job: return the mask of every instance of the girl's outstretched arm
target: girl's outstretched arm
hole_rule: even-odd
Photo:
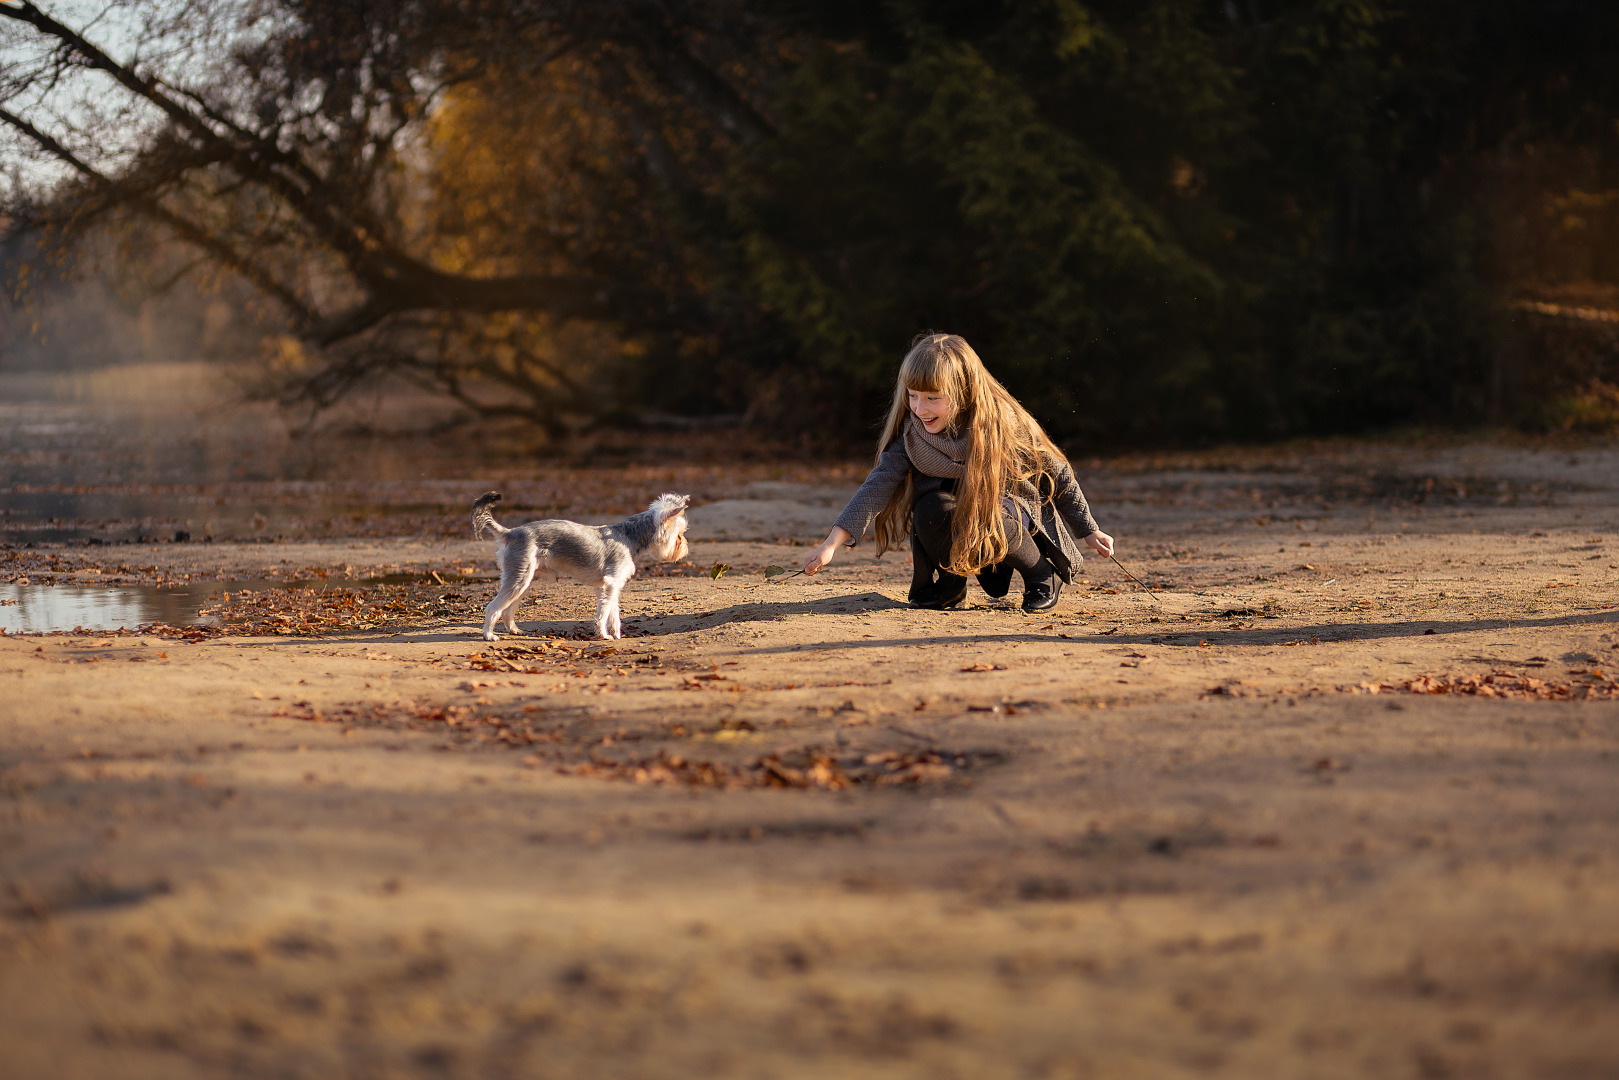
[[[896,437],[890,442],[865,480],[845,508],[825,540],[810,553],[803,565],[804,574],[814,574],[833,560],[838,546],[849,546],[866,533],[874,520],[910,472],[910,462],[905,452],[902,438]]]
[[[838,526],[834,526],[824,541],[810,552],[803,564],[802,572],[807,575],[813,575],[832,561],[838,548],[849,543],[853,538],[848,531]]]

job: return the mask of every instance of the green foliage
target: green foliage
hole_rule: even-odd
[[[1614,19],[1559,6],[1546,30],[1543,7],[1520,0],[1404,7],[1380,0],[1104,3],[1046,0],[965,10],[949,3],[895,3],[857,17],[837,10],[807,24],[812,45],[781,98],[779,133],[740,160],[731,206],[743,235],[746,285],[790,335],[800,385],[820,374],[830,423],[855,431],[880,412],[900,353],[919,329],[960,331],[1059,437],[1183,439],[1351,429],[1410,419],[1475,419],[1490,407],[1491,306],[1535,267],[1502,268],[1482,182],[1502,144],[1559,122],[1550,111],[1504,126],[1481,92],[1527,94],[1556,76],[1554,59],[1613,47],[1574,39]],[[1612,92],[1613,75],[1591,62],[1570,94],[1584,103]]]
[[[0,217],[67,242],[132,213],[178,238],[147,277],[169,281],[176,266],[213,262],[275,304],[298,364],[268,365],[282,399],[320,406],[381,377],[404,376],[487,414],[526,416],[560,439],[596,425],[746,415],[775,434],[867,435],[883,413],[904,347],[922,329],[960,331],[1058,438],[1077,444],[1268,436],[1439,420],[1599,424],[1606,406],[1581,388],[1619,384],[1611,341],[1587,335],[1571,312],[1619,309],[1619,4],[1553,0],[689,0],[561,7],[398,0],[343,5],[267,0],[240,45],[197,65],[120,67],[103,80],[104,56],[33,8],[0,5],[0,17],[35,59],[16,68],[0,154],[12,168],[19,146],[64,177],[53,191],[13,183]],[[140,134],[104,103],[109,92],[142,114],[169,118]],[[167,28],[204,52],[216,38],[183,18]],[[206,70],[196,90],[169,92]]]

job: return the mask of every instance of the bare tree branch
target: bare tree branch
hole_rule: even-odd
[[[466,356],[492,343],[476,326],[510,312],[540,313],[554,326],[584,322],[627,335],[710,336],[726,323],[720,279],[694,280],[691,245],[721,250],[728,241],[691,225],[723,218],[713,193],[725,170],[709,151],[717,144],[749,145],[771,134],[770,124],[688,43],[689,23],[667,3],[633,0],[596,7],[573,0],[514,0],[509,4],[468,5],[444,0],[382,0],[364,7],[270,0],[287,24],[228,53],[215,83],[195,85],[139,61],[121,59],[28,0],[0,0],[0,16],[35,31],[43,60],[13,80],[12,92],[33,88],[35,106],[0,110],[0,121],[83,179],[30,206],[39,223],[85,227],[120,208],[141,214],[278,302],[318,363],[290,396],[322,408],[364,381],[392,371],[427,380],[469,406],[481,400],[467,378],[499,382],[529,405],[511,408],[486,400],[478,407],[533,418],[565,410],[587,414],[606,398],[533,349],[520,348],[509,372]],[[530,223],[476,222],[495,250],[445,260],[434,237],[435,160],[424,156],[437,114],[458,86],[472,97],[506,85],[513,73],[545,89],[567,88],[578,100],[547,92],[548,106],[592,118],[566,130],[616,141],[586,169],[601,169],[602,195],[587,192],[582,219],[558,218],[549,206]],[[85,126],[68,129],[37,104],[56,87],[70,94],[74,78],[110,79],[125,110],[114,119],[94,100]],[[671,198],[666,206],[616,203],[612,185],[644,185],[650,176]],[[135,148],[124,157],[101,153],[98,136],[114,130]],[[426,335],[454,341],[458,359],[424,354]],[[148,132],[127,125],[136,107],[159,119]],[[571,74],[549,84],[553,63]],[[687,130],[693,122],[709,128],[697,139]]]

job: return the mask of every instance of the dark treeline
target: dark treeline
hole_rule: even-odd
[[[320,406],[378,378],[410,378],[487,413],[528,416],[554,435],[650,417],[742,415],[774,432],[865,435],[880,412],[905,343],[924,327],[962,332],[1059,438],[1082,442],[1260,438],[1417,422],[1611,425],[1619,416],[1614,313],[1619,307],[1619,5],[1586,0],[1228,0],[961,2],[826,0],[367,0],[273,0],[241,6],[193,0],[158,6],[114,44],[30,4],[4,6],[7,56],[0,111],[17,177],[8,194],[14,286],[26,251],[119,250],[125,278],[168,289],[188,273],[227,277],[263,300],[263,392]]]

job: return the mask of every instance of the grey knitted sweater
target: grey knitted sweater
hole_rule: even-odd
[[[1058,550],[1045,550],[1064,580],[1071,583],[1073,571],[1084,559],[1078,540],[1099,530],[1068,461],[1049,455],[1043,465],[1057,484],[1051,502],[1042,504],[1033,482],[1020,481],[1007,494],[1030,512],[1030,517],[1040,522],[1040,530]],[[902,434],[891,441],[835,523],[858,541],[866,535],[878,515],[909,473],[913,479],[913,496],[917,498],[939,489],[943,480],[918,471],[907,456]]]

